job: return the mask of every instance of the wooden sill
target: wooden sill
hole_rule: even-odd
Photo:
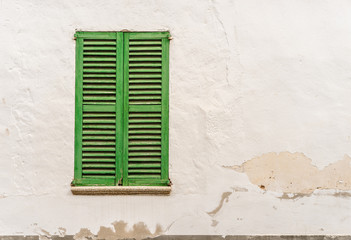
[[[71,186],[71,190],[74,195],[169,195],[171,191],[171,187],[169,186]]]

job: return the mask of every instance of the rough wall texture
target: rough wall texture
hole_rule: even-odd
[[[350,160],[351,152],[351,2],[344,0],[279,1],[275,0],[152,1],[76,0],[48,1],[30,0],[0,0],[0,80],[0,155],[1,163],[0,186],[0,235],[39,235],[43,240],[55,235],[75,235],[77,240],[95,236],[115,238],[119,233],[138,238],[163,234],[202,235],[317,234],[351,234]],[[69,186],[73,176],[74,90],[74,34],[75,30],[114,31],[125,29],[136,31],[169,30],[173,37],[170,48],[170,175],[174,186],[170,196],[73,196]]]

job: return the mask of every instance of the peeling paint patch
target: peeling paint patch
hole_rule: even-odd
[[[332,163],[321,170],[312,164],[312,160],[304,155],[303,153],[294,153],[286,152],[276,153],[272,152],[261,155],[245,162],[242,165],[228,166],[223,167],[247,174],[250,181],[264,190],[279,192],[283,193],[281,199],[296,199],[311,194],[317,189],[329,189],[346,191],[351,190],[351,158],[346,154],[342,160]]]
[[[229,200],[229,196],[233,193],[231,192],[224,192],[222,195],[221,199],[218,206],[213,210],[210,212],[206,212],[209,214],[207,215],[213,216],[217,214],[223,206],[225,200],[227,203]]]

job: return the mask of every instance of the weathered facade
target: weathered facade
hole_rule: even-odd
[[[287,238],[280,235],[290,235],[289,239],[308,239],[307,235],[315,235],[310,239],[328,239],[332,236],[351,235],[351,42],[351,1],[273,1],[246,0],[202,1],[82,1],[19,1],[0,0],[0,79],[0,145],[1,163],[0,186],[0,238],[15,240],[26,236],[30,239],[96,239],[142,238],[177,239],[220,239],[241,239],[254,234],[257,239],[267,235],[275,235],[274,239]],[[173,184],[170,196],[134,195],[75,196],[71,192],[70,186],[74,172],[74,141],[75,41],[72,36],[77,31],[169,31],[173,38],[170,43],[170,117],[169,174]]]

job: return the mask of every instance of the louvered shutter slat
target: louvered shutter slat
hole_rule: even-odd
[[[109,57],[110,58],[106,58],[90,57],[83,57],[83,60],[86,62],[90,62],[94,61],[95,63],[95,61],[102,62],[110,62],[115,60],[115,58]]]
[[[161,62],[162,60],[162,58],[158,57],[138,57],[141,56],[146,56],[150,54],[151,56],[151,52],[149,53],[145,53],[141,54],[139,53],[131,54],[131,57],[129,59],[130,61],[137,62],[151,62],[149,63],[157,62]],[[159,56],[157,53],[152,53],[152,55]]]
[[[84,42],[84,46],[91,46],[89,45],[94,46],[105,45],[109,45],[114,47],[115,45],[116,44],[114,39],[108,40],[95,40],[95,41],[90,39],[86,39]]]
[[[115,64],[111,63],[112,62],[115,60],[108,58],[100,58],[102,59],[97,59],[94,61],[89,61],[85,60],[84,64],[83,62],[83,67],[109,67],[111,68],[115,67]],[[101,60],[106,60],[107,59],[111,59],[107,61],[103,61]],[[89,60],[91,60],[90,58]]]

